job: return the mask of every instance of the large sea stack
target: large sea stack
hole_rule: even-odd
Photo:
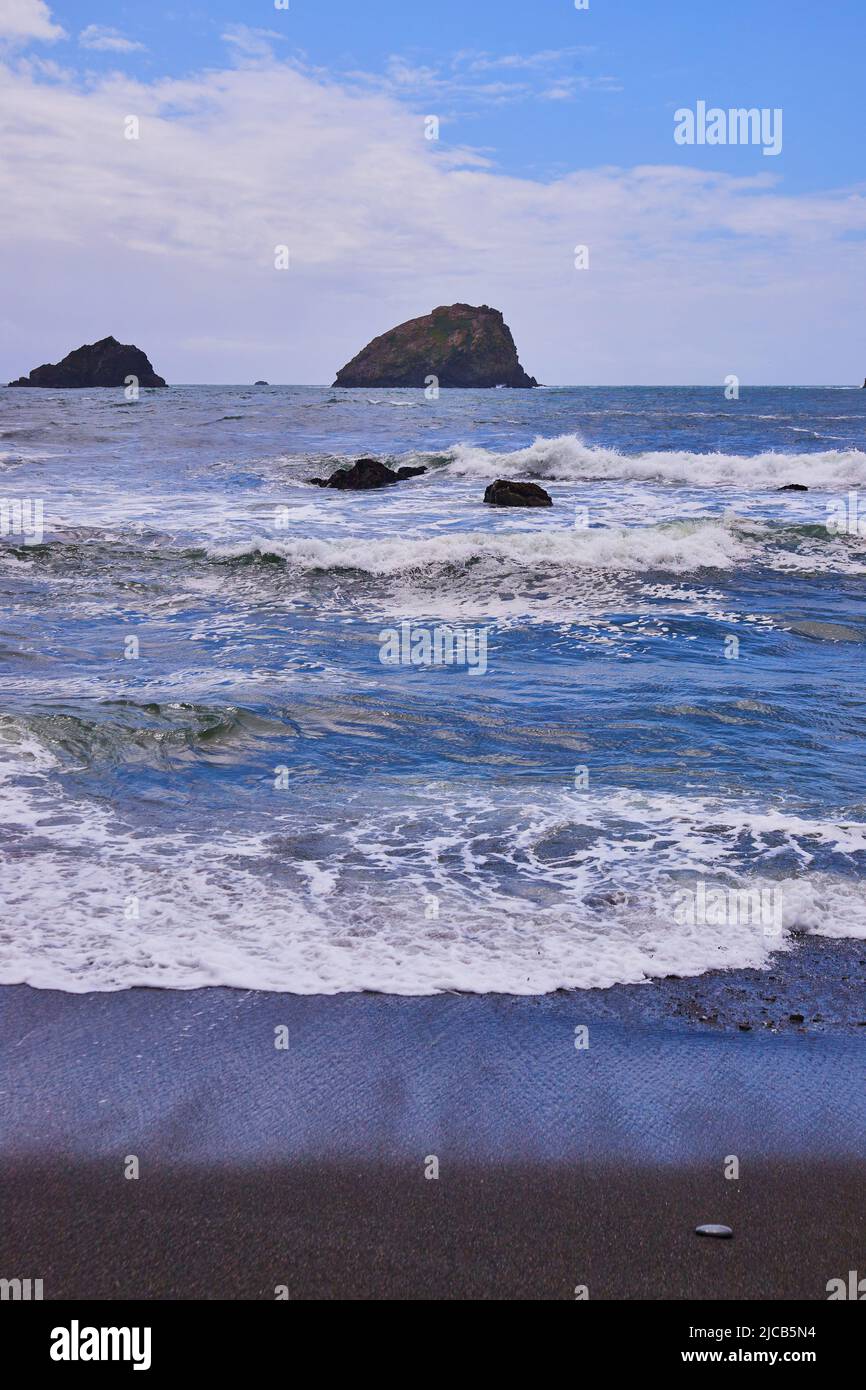
[[[123,345],[110,336],[93,344],[85,345],[71,352],[59,363],[43,365],[32,370],[28,376],[9,383],[13,387],[69,388],[125,387],[128,377],[134,376],[141,388],[166,387],[166,381],[156,374],[146,354],[134,345]]]
[[[433,376],[440,387],[489,388],[500,386],[519,388],[535,387],[538,383],[521,368],[512,335],[500,311],[484,305],[478,307],[460,303],[434,309],[430,314],[405,322],[376,338],[340,370],[334,383],[338,387],[425,387]]]

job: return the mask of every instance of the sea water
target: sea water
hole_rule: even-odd
[[[410,994],[450,990],[532,993],[766,963],[803,933],[866,937],[866,526],[866,393],[842,388],[745,388],[731,401],[721,388],[555,388],[530,391],[441,391],[193,386],[152,392],[0,390],[0,589],[0,775],[2,779],[0,980],[75,991],[219,984],[310,993],[368,989]],[[428,466],[425,474],[374,493],[322,490],[304,481],[362,456]],[[484,487],[499,476],[539,481],[553,497],[550,509],[498,509],[483,504]],[[677,911],[682,902],[761,901],[772,892],[774,929],[746,914]]]

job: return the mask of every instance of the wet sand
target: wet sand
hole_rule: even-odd
[[[765,972],[735,972],[614,990],[534,997],[287,996],[222,989],[70,995],[9,985],[0,990],[0,1140],[5,1216],[0,1243],[0,1275],[45,1279],[45,1298],[273,1298],[283,1284],[292,1298],[573,1298],[575,1286],[588,1285],[590,1298],[826,1298],[826,1281],[863,1266],[866,1229],[866,1029],[861,1029],[863,943],[809,942]],[[724,1222],[735,1229],[731,1242],[694,1236],[700,1222]],[[588,1028],[588,1048],[575,1048],[575,1028]],[[724,1177],[736,1157],[739,1179]],[[140,1177],[125,1177],[134,1156]]]

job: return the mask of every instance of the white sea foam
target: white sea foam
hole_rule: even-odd
[[[571,573],[576,570],[687,573],[704,569],[726,570],[758,564],[789,570],[861,573],[866,565],[866,547],[860,539],[831,533],[821,528],[814,534],[728,515],[719,520],[700,518],[644,526],[492,531],[459,531],[428,537],[409,534],[394,536],[286,539],[264,536],[210,548],[212,558],[229,559],[257,553],[277,555],[298,571],[359,571],[375,577],[432,575],[473,566],[486,579],[543,570]]]
[[[268,538],[215,548],[209,553],[220,558],[238,556],[258,549],[263,553],[277,554],[299,570],[359,570],[378,577],[483,563],[493,568],[518,570],[543,564],[572,568],[644,570],[648,567],[679,572],[704,567],[727,568],[750,555],[749,546],[725,524],[699,521],[670,523],[654,527],[544,530],[542,535],[535,531],[489,532],[459,532],[427,538],[414,536],[286,540]]]
[[[801,483],[812,489],[842,489],[866,486],[866,452],[853,449],[799,453],[767,452],[752,456],[720,453],[699,453],[676,450],[624,454],[615,449],[585,444],[578,435],[569,434],[551,438],[538,438],[530,447],[510,452],[497,452],[465,444],[457,444],[444,454],[450,474],[491,480],[499,476],[583,481],[617,479],[701,487],[726,486],[748,490],[771,490],[790,483]]]
[[[533,801],[519,791],[451,783],[401,787],[396,803],[375,804],[367,791],[316,830],[327,850],[312,852],[309,824],[293,809],[274,813],[272,832],[204,839],[181,833],[141,836],[103,807],[62,793],[43,754],[24,758],[3,744],[7,849],[4,871],[4,924],[0,930],[0,981],[75,992],[116,990],[138,985],[189,988],[217,984],[301,993],[329,993],[365,989],[412,995],[454,990],[527,994],[699,973],[712,967],[764,966],[773,950],[789,947],[791,930],[866,939],[866,889],[860,880],[815,870],[815,855],[826,850],[854,870],[866,854],[866,826],[712,799],[614,790],[590,794],[564,791]],[[698,879],[781,892],[784,934],[776,939],[754,924],[682,925],[673,910],[676,887],[691,887]],[[745,840],[753,848],[747,873],[738,850]]]

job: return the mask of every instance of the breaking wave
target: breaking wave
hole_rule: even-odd
[[[394,800],[383,800],[369,787],[314,820],[304,805],[277,810],[266,833],[224,832],[212,841],[177,832],[135,832],[101,802],[64,793],[53,757],[31,738],[26,746],[3,744],[0,771],[8,809],[3,834],[15,866],[5,886],[5,925],[0,930],[0,981],[79,992],[120,990],[140,985],[185,988],[213,985],[326,994],[367,989],[414,996],[450,990],[520,994],[638,982],[672,973],[693,975],[717,967],[761,967],[799,933],[866,938],[866,825],[711,798],[611,790],[590,794],[550,789],[544,794],[453,783],[402,784]],[[720,888],[775,891],[780,906],[777,934],[755,920],[681,921],[673,907],[677,891],[691,893],[702,878]]]
[[[866,573],[866,544],[858,538],[832,533],[822,526],[774,526],[729,516],[722,520],[699,519],[632,528],[553,529],[505,532],[461,532],[431,537],[348,538],[337,540],[303,539],[279,541],[270,538],[210,549],[210,558],[228,563],[281,562],[300,572],[356,572],[378,577],[447,576],[447,572],[474,570],[479,576],[500,579],[509,574],[590,570],[685,573],[761,565],[790,570]]]
[[[538,439],[527,448],[509,452],[497,452],[459,443],[440,456],[449,472],[460,476],[493,479],[501,475],[568,481],[625,480],[694,486],[730,486],[749,490],[777,488],[793,482],[815,489],[840,489],[866,486],[866,452],[854,449],[798,453],[766,452],[754,456],[680,451],[655,451],[629,455],[612,448],[588,445],[575,434]]]

